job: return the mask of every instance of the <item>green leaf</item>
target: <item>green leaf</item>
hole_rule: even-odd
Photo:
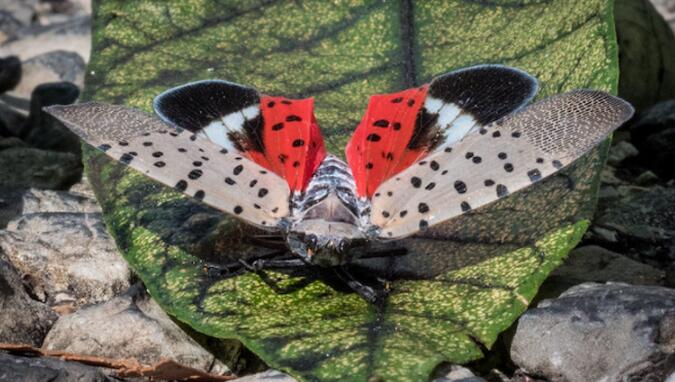
[[[269,274],[271,281],[250,274],[224,279],[204,272],[203,261],[225,261],[269,252],[249,239],[258,232],[90,151],[86,151],[87,173],[102,204],[106,221],[126,259],[146,284],[154,298],[173,316],[202,332],[220,338],[238,338],[272,367],[282,369],[302,380],[343,381],[378,377],[387,381],[425,380],[440,361],[464,363],[482,356],[481,347],[488,347],[526,308],[545,278],[578,242],[593,211],[600,172],[607,149],[606,143],[565,171],[531,188],[442,225],[434,238],[412,238],[399,242],[409,253],[385,263],[367,262],[363,266],[399,274],[385,303],[377,307],[308,275]],[[606,0],[440,1],[288,2],[104,0],[95,5],[94,44],[84,97],[151,110],[152,97],[169,87],[198,79],[217,78],[253,85],[265,93],[299,97],[316,96],[316,114],[330,150],[340,155],[371,94],[395,91],[426,82],[434,75],[472,64],[501,63],[526,69],[541,80],[541,97],[577,88],[594,88],[615,92],[618,72],[611,2]],[[412,269],[417,277],[402,277]]]

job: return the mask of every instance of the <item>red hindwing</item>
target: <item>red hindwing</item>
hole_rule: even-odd
[[[296,191],[303,191],[314,173],[326,155],[326,152],[320,130],[313,114],[313,106],[314,102],[312,98],[295,100],[282,97],[265,96],[260,98],[260,111],[264,120],[263,137],[264,148],[263,152],[247,151],[246,155],[255,162],[286,179],[291,190]]]
[[[364,116],[346,147],[346,157],[353,174],[359,196],[370,198],[381,183],[408,167],[425,154],[425,150],[409,148],[408,144],[413,138],[417,115],[424,103],[428,86],[409,89],[397,93],[376,95],[371,97]]]

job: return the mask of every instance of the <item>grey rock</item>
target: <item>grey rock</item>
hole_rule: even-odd
[[[72,314],[61,316],[44,340],[43,349],[58,350],[80,354],[94,354],[98,356],[117,358],[133,358],[145,364],[153,364],[159,362],[162,358],[171,359],[184,365],[208,372],[219,374],[229,374],[228,368],[180,329],[146,293],[141,285],[137,283],[128,293],[101,304],[85,307]]]
[[[17,30],[15,37],[0,45],[0,56],[17,55],[23,62],[33,57],[55,50],[64,50],[77,53],[87,62],[89,58],[91,41],[90,40],[91,19],[88,15],[71,19],[65,22],[46,26],[33,25]]]
[[[14,37],[16,31],[20,29],[23,25],[9,12],[4,10],[0,10],[0,44]]]
[[[36,347],[40,346],[49,329],[56,320],[56,314],[46,305],[32,299],[27,292],[24,284],[17,272],[6,259],[0,251],[0,342],[29,344]]]
[[[31,58],[21,63],[21,81],[17,83],[13,90],[8,92],[7,95],[13,98],[13,104],[19,107],[29,104],[33,91],[41,84],[59,82],[69,82],[74,84],[81,89],[84,82],[84,73],[86,64],[82,57],[77,53],[63,50],[54,50]],[[69,103],[74,102],[73,98]]]
[[[120,379],[110,377],[101,371],[101,369],[85,365],[75,362],[68,362],[53,358],[41,357],[43,358],[23,357],[0,353],[0,382],[43,382],[47,381],[52,382],[119,382]]]
[[[34,17],[35,13],[35,7],[39,0],[0,0],[0,9],[12,15],[14,19],[21,23],[23,25],[30,25]]]
[[[5,231],[0,231],[0,249],[4,251],[14,265],[31,283],[38,298],[66,311],[84,304],[105,301],[125,291],[129,285],[130,272],[126,263],[118,253],[114,243],[108,234],[94,200],[80,194],[31,191],[22,200],[27,213],[9,223]]]
[[[282,372],[275,370],[266,370],[266,371],[250,375],[235,379],[234,381],[239,382],[296,382],[296,379]]]
[[[82,172],[82,164],[78,155],[71,153],[50,151],[26,147],[14,147],[0,151],[0,188],[28,188],[32,187],[46,189],[66,189],[80,179]]]
[[[511,355],[514,362],[529,374],[543,376],[552,382],[565,381],[571,382],[584,381],[664,380],[669,373],[669,359],[675,350],[675,330],[671,330],[675,316],[675,290],[653,286],[636,286],[620,283],[610,283],[604,284],[586,283],[571,288],[556,299],[542,301],[537,308],[529,310],[519,320],[511,348]]]
[[[639,153],[638,149],[629,142],[625,141],[621,141],[611,147],[607,161],[608,164],[615,166],[621,163],[625,159],[637,156]]]

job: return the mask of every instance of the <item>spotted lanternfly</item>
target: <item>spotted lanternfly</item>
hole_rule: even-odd
[[[372,96],[364,116],[346,147],[346,162],[326,152],[319,127],[313,113],[313,99],[293,99],[264,95],[249,87],[224,81],[212,80],[194,82],[168,90],[154,99],[155,116],[121,106],[96,103],[50,107],[46,110],[59,119],[82,138],[124,164],[247,223],[282,235],[292,256],[281,259],[261,259],[244,266],[254,270],[269,267],[321,266],[339,268],[363,255],[371,244],[402,239],[506,196],[550,176],[592,149],[633,114],[633,109],[627,102],[599,91],[579,90],[554,96],[524,108],[537,92],[537,80],[521,70],[501,66],[483,65],[451,72],[435,78],[429,84],[395,93]],[[370,302],[377,298],[379,292],[342,272],[340,278]]]

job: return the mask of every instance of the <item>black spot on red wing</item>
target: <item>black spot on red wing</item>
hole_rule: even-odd
[[[157,151],[158,152],[153,152],[152,155],[153,157],[158,158],[162,156],[163,156],[163,152]]]
[[[368,169],[372,169],[374,166],[372,162],[370,162],[366,164],[365,168]]]
[[[273,131],[278,131],[283,129],[284,128],[284,124],[280,122],[272,126],[271,129]]]
[[[120,158],[119,160],[120,162],[125,164],[129,164],[134,158],[131,154],[127,153],[124,153]]]
[[[434,182],[430,182],[425,188],[427,190],[432,190],[435,186],[436,184]]]
[[[300,116],[294,115],[289,115],[286,117],[286,121],[289,122],[293,122],[302,121],[302,118]]]
[[[486,179],[484,182],[484,184],[486,187],[490,187],[494,185],[495,183],[494,181],[490,179]]]
[[[425,213],[429,212],[429,208],[427,204],[425,203],[419,203],[418,206],[418,212],[421,213]]]
[[[296,168],[300,167],[301,163],[298,161],[294,161],[292,165],[295,169]]]
[[[225,179],[225,183],[227,183],[229,185],[235,185],[236,183],[236,181],[229,177],[226,177]]]
[[[460,180],[458,180],[454,182],[454,187],[459,194],[461,194],[466,193],[467,189],[467,188],[466,184],[462,181]]]
[[[559,169],[563,167],[562,163],[561,162],[557,160],[553,160],[552,163],[553,166],[557,169]]]
[[[174,188],[177,190],[182,192],[186,190],[188,185],[186,181],[184,180],[180,180],[175,184]]]
[[[158,161],[154,163],[154,167],[155,166],[159,168],[165,167],[166,163],[162,161]]]
[[[203,171],[200,169],[193,169],[188,175],[189,178],[193,180],[197,179],[203,175]]]
[[[527,174],[531,181],[534,182],[535,182],[541,179],[541,174],[539,170],[538,169],[535,169],[528,171]]]
[[[498,184],[496,188],[497,196],[501,198],[502,197],[506,196],[509,194],[508,190],[506,186],[501,184]]]
[[[235,206],[233,210],[235,214],[239,215],[240,214],[243,212],[243,208],[240,206]]]
[[[394,122],[392,126],[393,126],[393,130],[397,131],[401,129],[401,123],[399,122]]]
[[[410,181],[414,188],[418,188],[420,187],[422,182],[420,178],[415,176],[413,176]]]
[[[110,149],[112,147],[108,144],[102,144],[98,146],[99,149],[105,152],[106,151]]]
[[[279,160],[281,164],[284,164],[288,157],[288,156],[284,154],[280,154],[278,157]]]
[[[265,188],[260,188],[258,192],[258,197],[262,198],[267,195],[269,191]]]
[[[471,207],[469,203],[465,201],[463,201],[460,205],[462,212],[467,212],[471,210]]]
[[[194,197],[195,198],[199,200],[203,200],[205,196],[205,192],[202,190],[197,190],[199,191],[195,192]]]
[[[274,101],[270,101],[267,103],[267,107],[269,108],[273,108],[275,106],[275,102]]]
[[[415,104],[415,100],[414,99],[410,99],[407,101],[407,105],[410,107],[411,107]]]
[[[510,163],[506,163],[504,166],[504,170],[507,172],[512,172],[514,168],[513,166],[514,165]]]
[[[373,133],[373,134],[368,135],[366,139],[369,141],[373,142],[377,142],[381,140],[381,136]]]
[[[291,101],[287,100],[282,100],[281,103],[287,105],[291,105],[292,103]]]
[[[374,122],[373,125],[374,126],[382,128],[387,128],[389,125],[389,121],[384,119],[381,119]]]
[[[402,210],[401,212],[400,210],[399,216],[402,218],[406,216],[408,211],[406,210]]]
[[[301,139],[297,139],[293,141],[292,144],[293,147],[301,147],[305,145],[305,141]]]
[[[403,101],[403,98],[402,97],[398,97],[393,99],[390,101],[393,103],[399,103]]]
[[[394,156],[392,152],[388,152],[385,157],[386,157],[386,159],[391,161],[392,160],[394,159]]]

